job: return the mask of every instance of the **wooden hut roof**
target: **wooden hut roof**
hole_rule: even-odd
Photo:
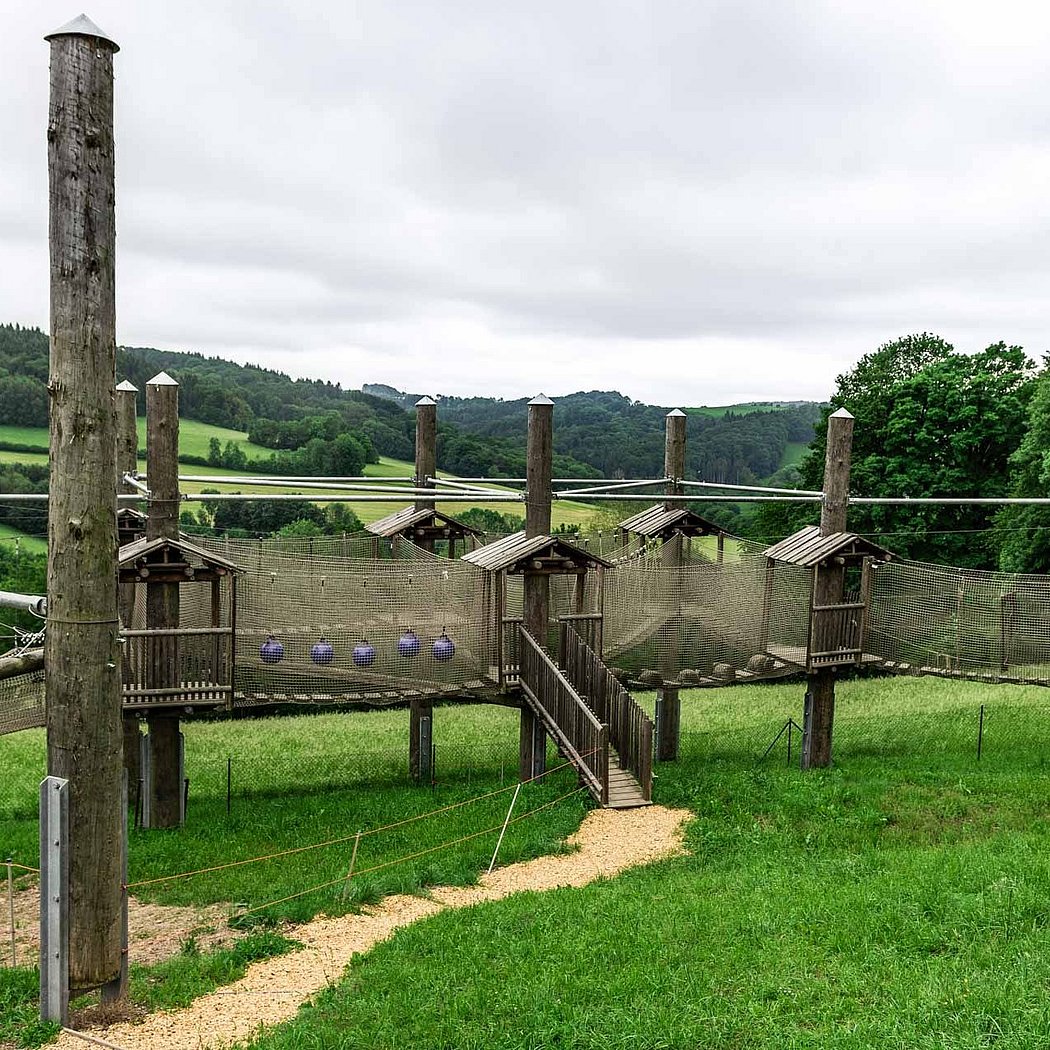
[[[534,567],[532,563],[538,560],[548,564],[552,571],[558,571],[559,562],[565,571],[580,568],[611,567],[612,563],[561,538],[548,535],[526,537],[525,531],[520,531],[483,546],[463,556],[462,560],[489,571],[521,572]]]
[[[664,504],[656,504],[618,523],[620,528],[649,538],[676,532],[686,536],[701,536],[721,533],[726,531],[688,508],[682,507],[667,508]]]
[[[481,535],[480,531],[450,516],[432,509],[417,509],[413,506],[409,506],[364,526],[366,531],[376,536],[387,537],[404,534],[417,528],[435,526],[449,529],[459,535]]]
[[[890,560],[894,555],[876,543],[849,532],[838,532],[822,537],[819,526],[805,526],[792,535],[767,548],[763,553],[769,559],[805,567],[812,567],[832,557],[859,558],[871,556],[881,560]]]
[[[183,537],[178,539],[158,538],[150,540],[144,537],[120,547],[118,554],[118,569],[134,568],[143,563],[150,562],[156,563],[165,560],[157,556],[164,551],[174,552],[187,564],[209,569],[238,573],[243,571],[238,565],[229,560],[197,546]]]

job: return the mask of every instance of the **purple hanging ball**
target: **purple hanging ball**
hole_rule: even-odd
[[[334,656],[334,651],[333,647],[323,636],[311,649],[310,655],[313,662],[319,665],[328,665],[332,663]]]
[[[433,642],[432,652],[434,659],[440,662],[446,662],[452,660],[455,653],[455,645],[445,632]]]
[[[376,648],[365,639],[352,649],[352,659],[355,666],[362,667],[369,667],[374,663],[376,655]]]
[[[398,651],[400,656],[407,658],[411,658],[416,656],[420,653],[421,644],[417,635],[411,630],[407,630],[398,641]]]
[[[276,664],[282,660],[284,653],[284,646],[271,634],[260,648],[260,657],[263,662],[269,664]]]

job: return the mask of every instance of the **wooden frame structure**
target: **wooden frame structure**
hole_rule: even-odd
[[[854,533],[838,532],[823,536],[819,526],[808,526],[763,551],[767,564],[762,620],[762,644],[766,653],[778,659],[802,667],[809,673],[828,668],[880,662],[880,658],[864,652],[871,588],[871,573],[877,565],[892,559],[893,554],[881,546]],[[789,565],[811,570],[805,646],[789,644],[770,638],[770,623],[777,564]],[[860,569],[859,587],[854,591],[843,592],[841,601],[829,604],[817,603],[816,588],[819,573],[835,566],[841,572],[851,569]]]
[[[174,584],[180,586],[209,584],[211,589],[211,626],[204,628],[142,628],[133,623],[123,624],[123,666],[122,707],[147,712],[166,707],[221,707],[232,711],[234,695],[234,670],[236,659],[236,579],[241,570],[236,564],[182,539],[141,539],[120,548],[118,563],[119,582],[123,585]],[[223,617],[223,584],[228,588],[227,613]],[[179,682],[170,682],[171,668],[179,668]]]

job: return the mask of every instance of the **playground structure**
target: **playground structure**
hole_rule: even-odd
[[[142,782],[149,827],[174,826],[183,818],[179,720],[205,713],[353,704],[408,706],[408,770],[421,780],[429,777],[436,702],[502,703],[521,711],[519,774],[524,781],[543,774],[549,737],[602,806],[646,805],[652,798],[652,762],[677,755],[680,690],[796,674],[808,675],[802,767],[830,763],[835,674],[852,667],[1050,684],[1050,579],[933,567],[903,560],[846,528],[852,417],[840,411],[830,417],[822,493],[714,485],[685,478],[685,415],[668,415],[664,476],[656,479],[551,480],[553,402],[541,395],[530,403],[526,479],[440,479],[436,467],[436,403],[425,397],[418,405],[414,480],[251,478],[274,492],[245,496],[231,491],[247,479],[207,479],[228,491],[192,498],[178,490],[178,384],[162,372],[147,385],[148,470],[135,475],[134,388],[115,382],[112,62],[117,46],[83,16],[51,36],[52,84],[49,142],[52,282],[52,415],[48,592],[44,654],[23,654],[0,667],[0,733],[47,725],[51,786],[68,794],[70,825],[94,829],[73,844],[63,899],[71,901],[69,957],[41,976],[60,985],[49,1003],[74,990],[99,987],[111,998],[125,988],[127,963],[120,944],[124,799],[119,754],[130,786]],[[180,535],[179,508],[199,498],[406,503],[360,536],[292,541],[210,539]],[[788,499],[820,503],[821,524],[765,549],[728,537],[684,504],[699,499],[733,501]],[[551,533],[551,504],[558,499],[645,503],[610,535],[561,536]],[[524,503],[526,529],[488,542],[435,504]],[[630,695],[634,683],[659,690],[655,726]]]

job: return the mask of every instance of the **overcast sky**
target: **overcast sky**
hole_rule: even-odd
[[[118,343],[203,352],[344,383],[386,382],[407,390],[511,397],[599,388],[666,405],[827,397],[836,377],[864,353],[899,335],[928,329],[971,351],[1001,339],[1041,356],[1050,346],[1050,9],[1027,2],[668,0],[396,0],[315,3],[90,0],[86,13],[122,46],[116,65]],[[81,12],[63,0],[0,0],[0,320],[47,327],[47,33]]]

